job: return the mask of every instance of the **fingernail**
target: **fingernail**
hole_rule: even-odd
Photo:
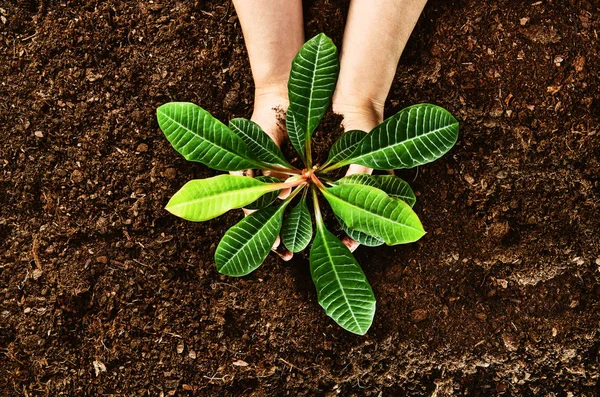
[[[343,240],[344,245],[352,252],[353,252],[358,248],[360,244],[354,240],[349,237],[345,237]]]
[[[280,246],[281,240],[279,235],[278,235],[272,247],[272,250],[276,252],[277,248]]]
[[[247,216],[253,213],[254,212],[256,212],[256,210],[251,210],[244,208],[242,208],[243,211],[245,216]]]
[[[273,251],[283,260],[287,262],[293,258],[293,253],[287,250],[280,252],[276,250]]]
[[[291,192],[291,188],[285,188],[287,189],[282,190],[278,197],[280,198],[278,199],[285,199],[289,196]]]

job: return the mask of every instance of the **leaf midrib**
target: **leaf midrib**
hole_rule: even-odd
[[[199,198],[187,201],[169,206],[170,209],[193,204],[197,204],[203,201],[216,199],[221,198],[227,198],[230,196],[237,194],[241,191],[251,191],[265,189],[264,194],[278,189],[273,189],[269,186],[256,186],[252,187],[241,188],[237,189],[215,194],[215,195],[206,196]]]
[[[274,212],[267,222],[263,223],[261,227],[257,230],[254,236],[241,245],[237,252],[226,261],[221,268],[221,270],[226,269],[239,254],[254,240],[259,237],[261,231],[266,227],[272,223],[275,217],[287,206],[283,204],[278,210]]]
[[[301,211],[298,215],[298,216],[292,231],[292,237],[293,247],[291,248],[295,249],[298,242],[298,240],[299,232],[302,220],[302,215]]]
[[[307,118],[306,127],[305,144],[308,145],[310,138],[311,133],[310,128],[310,124],[312,109],[311,105],[312,103],[314,90],[313,90],[315,83],[315,77],[317,73],[318,61],[319,61],[320,51],[322,44],[323,39],[320,36],[317,46],[316,55],[315,59],[313,72],[311,78],[310,93],[309,97]],[[310,147],[307,146],[306,150],[310,150]]]
[[[344,163],[348,163],[363,159],[365,157],[369,156],[373,156],[388,149],[397,147],[398,146],[403,146],[406,144],[418,139],[429,136],[430,134],[434,134],[445,129],[455,126],[458,126],[458,122],[453,123],[443,127],[437,128],[428,132],[424,134],[409,138],[400,142],[379,148],[379,149],[362,154],[356,157],[350,156],[351,157],[343,161]],[[355,151],[357,151],[361,149],[360,145]]]
[[[340,288],[342,294],[356,325],[361,332],[364,332],[361,326],[352,309],[352,307],[345,292],[342,284],[338,274],[335,268],[330,250],[327,241],[326,236],[323,230],[323,226],[321,223],[318,227],[326,252],[337,282]]]

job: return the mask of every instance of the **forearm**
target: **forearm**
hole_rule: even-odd
[[[426,0],[352,0],[349,11],[343,42],[343,47],[341,53],[341,66],[338,85],[334,98],[334,103],[338,108],[356,106],[374,112],[378,118],[378,122],[382,122],[384,104],[395,75],[398,62],[413,29],[426,3]]]
[[[233,2],[241,24],[249,57],[257,95],[261,95],[265,92],[285,90],[290,71],[292,60],[302,45],[304,40],[302,8],[302,2],[298,0],[234,0]]]
[[[352,0],[345,29],[341,54],[341,66],[338,82],[332,103],[334,112],[344,115],[343,126],[345,130],[360,130],[368,132],[383,121],[384,104],[394,78],[399,59],[414,27],[426,3],[426,0]],[[364,173],[371,173],[372,169],[357,165],[351,165],[347,174]],[[352,242],[351,249],[355,248],[358,243]]]

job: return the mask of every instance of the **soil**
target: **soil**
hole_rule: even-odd
[[[251,276],[235,279],[217,274],[213,261],[214,248],[225,230],[243,216],[238,212],[199,225],[172,217],[163,208],[169,197],[188,180],[216,174],[202,165],[187,163],[173,151],[155,123],[155,107],[172,100],[194,101],[222,120],[251,116],[252,80],[239,22],[229,1],[185,1],[0,1],[0,169],[0,396],[214,396],[218,395],[367,396],[528,395],[599,396],[600,356],[600,111],[599,2],[590,0],[496,1],[430,0],[401,59],[385,111],[388,116],[408,105],[429,101],[447,107],[462,122],[459,142],[447,156],[427,166],[397,173],[411,182],[419,197],[415,208],[429,233],[415,245],[358,249],[356,253],[379,300],[374,325],[364,338],[342,331],[320,310],[303,253],[287,264],[272,254]],[[340,46],[348,2],[325,0],[305,5],[308,38],[323,30]]]

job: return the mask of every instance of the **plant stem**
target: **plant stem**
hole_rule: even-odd
[[[307,192],[308,194],[308,189],[307,189],[303,191],[303,194],[301,200],[306,200]]]
[[[286,205],[300,192],[305,189],[307,185],[305,184],[304,184],[296,187],[284,201],[285,204],[286,202]],[[303,199],[306,195],[306,189],[303,195]]]
[[[342,161],[329,166],[323,169],[319,170],[320,173],[327,173],[334,170],[342,167],[348,164]]]
[[[326,189],[325,188],[325,186],[323,184],[315,174],[311,174],[311,179],[315,186],[320,190]]]
[[[329,184],[333,184],[334,180],[328,177],[321,175],[320,174],[319,179],[323,182]]]
[[[294,168],[286,168],[268,164],[260,164],[260,168],[272,171],[289,175],[301,175],[302,171],[298,169]]]
[[[313,187],[312,185],[311,189],[313,196],[313,203],[315,216],[315,220],[317,227],[321,228],[323,224],[323,221],[321,212],[318,200],[317,191],[317,190],[314,185]]]
[[[307,181],[304,179],[300,179],[293,181],[289,182],[275,183],[270,185],[272,189],[271,191],[278,190],[282,190],[288,188],[293,188],[302,185],[306,185]]]

